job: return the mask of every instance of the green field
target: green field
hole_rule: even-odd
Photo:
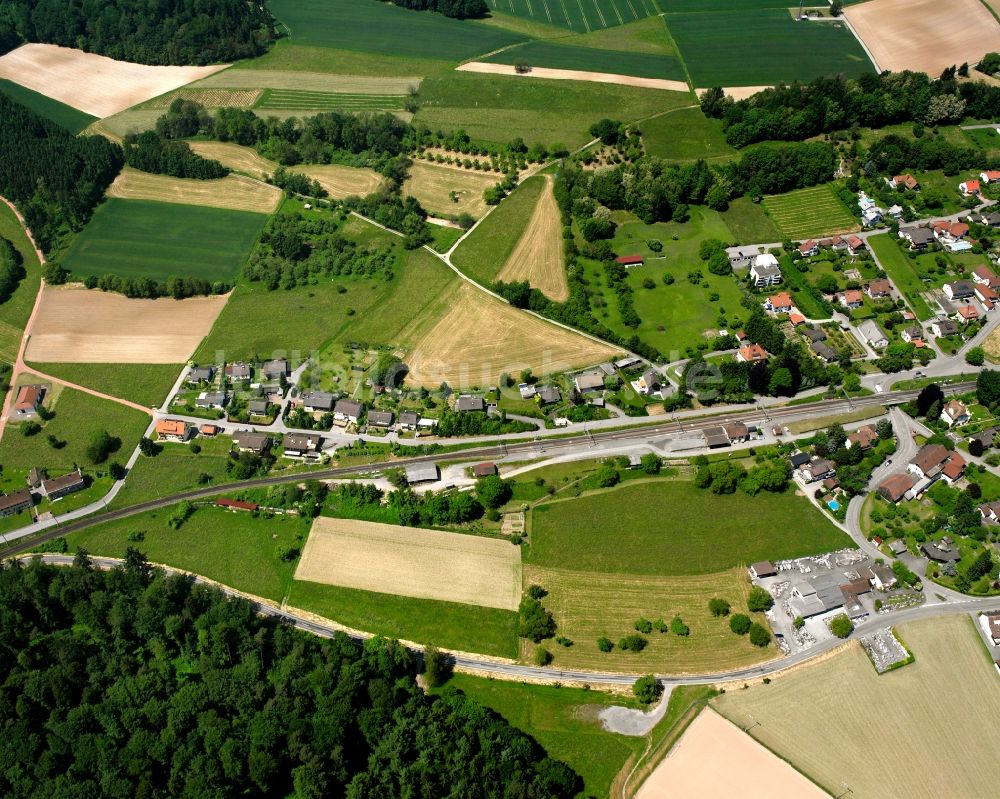
[[[871,237],[866,241],[886,273],[906,299],[916,316],[923,322],[932,318],[933,314],[922,294],[925,288],[911,261],[887,233]]]
[[[534,41],[507,49],[482,60],[493,63],[514,64],[523,61],[535,67],[614,73],[642,77],[684,81],[686,76],[679,60],[674,55],[618,51],[576,46],[545,41]]]
[[[91,364],[69,363],[40,363],[32,365],[40,371],[68,381],[146,406],[161,406],[182,369],[182,365],[146,364],[119,364],[101,363]]]
[[[545,186],[545,178],[535,176],[525,181],[488,216],[462,243],[453,254],[452,261],[461,270],[483,285],[491,283],[504,265],[526,229],[538,200]]]
[[[781,232],[767,213],[761,203],[754,203],[749,197],[740,197],[730,202],[728,210],[722,213],[722,217],[732,234],[732,240],[734,244],[745,245],[749,244],[779,242],[783,236]]]
[[[845,207],[836,195],[832,185],[825,184],[782,194],[764,197],[763,204],[770,216],[785,237],[793,239],[803,239],[810,236],[819,236],[856,230],[860,228],[859,223]]]
[[[0,236],[10,241],[20,254],[26,274],[10,297],[0,305],[0,361],[11,363],[16,360],[24,327],[31,313],[40,284],[41,272],[37,255],[15,214],[6,204],[0,202]]]
[[[109,457],[109,461],[125,462],[150,422],[148,416],[131,408],[71,389],[55,386],[45,403],[54,413],[54,417],[43,424],[42,432],[29,437],[22,435],[19,423],[8,424],[0,442],[0,463],[5,469],[47,467],[52,474],[67,472],[77,465],[87,467],[90,463],[85,453],[92,435],[98,431],[104,430],[121,442],[119,450]],[[54,448],[48,441],[49,434],[66,443],[62,448]]]
[[[294,580],[288,600],[288,605],[315,613],[353,628],[393,638],[399,638],[458,650],[510,658],[517,657],[517,617],[515,612],[455,603],[403,597]]]
[[[444,73],[453,70],[454,63],[433,54],[425,58],[406,57],[376,52],[369,53],[351,49],[338,49],[330,47],[300,44],[285,38],[277,41],[268,52],[257,58],[242,61],[233,66],[233,70],[253,72],[260,70],[268,71],[329,73],[335,75],[344,75],[386,77],[406,77]]]
[[[28,107],[41,116],[48,119],[75,134],[84,129],[97,118],[8,80],[0,78],[0,91],[19,103]]]
[[[134,278],[149,278],[162,281],[172,276],[198,277],[210,281],[233,282],[266,220],[266,215],[249,212],[148,201],[111,198],[98,207],[89,223],[70,245],[62,258],[62,264],[76,278],[109,274]]]
[[[578,498],[542,504],[532,511],[531,545],[524,561],[539,566],[584,571],[666,576],[707,574],[762,560],[790,558],[830,551],[850,545],[850,539],[836,528],[804,498],[796,497],[792,490],[779,494],[762,493],[752,498],[740,494],[720,496],[694,486],[688,478],[638,483]]]
[[[654,0],[574,0],[570,3],[566,0],[486,0],[492,10],[542,23],[556,25],[580,32],[587,32],[629,23],[659,13]]]
[[[421,84],[414,124],[424,124],[432,130],[465,130],[471,137],[499,144],[506,144],[519,135],[529,144],[561,144],[571,148],[581,146],[592,139],[587,129],[603,116],[627,122],[694,103],[690,93],[674,92],[578,81],[531,79],[453,71],[445,75],[428,77]]]
[[[842,23],[798,23],[789,14],[788,5],[765,8],[754,2],[747,2],[739,8],[745,13],[733,13],[733,4],[724,3],[724,10],[708,11],[699,3],[697,13],[667,13],[666,21],[696,87],[772,85],[781,82],[807,81],[822,75],[842,74],[853,76],[872,71],[872,65],[858,42]],[[680,10],[667,2],[667,11]]]
[[[368,94],[349,94],[308,90],[278,89],[269,88],[264,90],[259,100],[254,104],[255,108],[271,110],[348,111],[379,111],[384,110],[393,111],[402,110],[404,95]]]
[[[384,52],[397,56],[458,61],[480,55],[523,40],[520,35],[473,21],[462,21],[449,18],[437,13],[413,11],[375,0],[272,0],[270,10],[288,32],[294,44],[326,47],[380,54]]]
[[[722,129],[722,120],[707,118],[698,107],[680,109],[642,121],[639,125],[646,151],[650,155],[680,161],[701,159],[720,161],[734,157],[737,151],[726,142]]]

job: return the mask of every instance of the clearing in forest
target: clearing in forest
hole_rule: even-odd
[[[409,169],[409,175],[403,186],[403,195],[415,197],[427,211],[433,214],[451,217],[466,213],[477,219],[485,213],[487,206],[483,197],[484,192],[499,182],[500,177],[462,169],[456,167],[429,163],[424,161],[413,161]]]
[[[104,56],[49,44],[28,43],[0,57],[0,76],[96,117],[106,117],[224,69],[227,65],[195,66],[153,66],[115,60]]]
[[[272,213],[278,207],[282,194],[280,189],[241,175],[231,175],[215,180],[184,179],[149,173],[125,167],[108,189],[107,196],[128,199],[145,200],[266,213]]]
[[[198,297],[182,300],[164,298],[153,300],[128,298],[120,294],[75,288],[47,286],[44,290],[25,356],[28,361],[70,363],[154,363],[173,364],[184,363],[209,331],[226,302],[227,296]]]
[[[507,282],[526,281],[556,302],[564,302],[570,295],[564,266],[562,228],[560,212],[554,197],[551,177],[545,176],[546,184],[538,199],[531,217],[517,244],[498,274],[496,279]]]
[[[519,605],[521,590],[520,549],[507,541],[477,536],[347,519],[320,517],[315,519],[295,574],[295,579],[389,594],[514,610]]]
[[[597,342],[582,335],[559,327],[513,307],[465,283],[455,292],[451,306],[432,329],[416,344],[406,361],[410,369],[408,380],[417,385],[438,387],[443,381],[453,388],[495,385],[501,373],[516,374],[528,367],[537,375],[550,374],[597,363],[621,352],[619,348]]]

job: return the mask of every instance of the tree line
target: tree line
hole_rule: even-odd
[[[263,2],[254,3],[243,0],[162,0],[152,3],[141,0],[60,0],[0,0],[0,54],[25,42],[40,42],[81,49],[116,59],[154,65],[179,64],[207,64],[250,58],[266,52],[275,37],[274,21]]]
[[[49,252],[66,233],[81,230],[124,163],[122,148],[101,136],[75,136],[4,94],[0,95],[0,192],[19,207],[41,250]]]
[[[129,548],[122,567],[109,571],[96,570],[82,550],[71,568],[9,562],[0,566],[0,642],[11,655],[0,659],[0,715],[7,733],[0,742],[0,793],[9,796],[159,796],[364,797],[418,795],[501,799],[569,799],[582,787],[578,775],[501,717],[452,688],[430,697],[416,684],[417,659],[397,642],[374,638],[361,648],[341,634],[325,641],[263,616],[246,600],[225,598],[217,589],[196,585],[190,577],[153,570],[140,552]]]
[[[390,0],[395,5],[401,7],[419,11],[431,10],[445,15],[444,16],[458,19],[479,18],[486,16],[489,9],[484,0]]]
[[[187,142],[168,140],[155,131],[148,131],[143,133],[127,135],[123,142],[124,161],[128,166],[147,172],[167,175],[179,178],[210,179],[221,178],[229,174],[229,169],[223,166],[219,161],[205,158],[193,152]]]
[[[0,303],[7,302],[26,274],[20,252],[6,238],[0,237]]]

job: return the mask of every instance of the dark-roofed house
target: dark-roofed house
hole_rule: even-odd
[[[827,333],[820,328],[806,328],[801,331],[802,335],[810,341],[814,343],[824,341],[827,339]]]
[[[387,429],[392,426],[394,419],[394,413],[390,410],[380,410],[372,409],[367,413],[366,422],[369,427],[375,427]]]
[[[986,449],[992,446],[995,438],[1000,428],[994,427],[990,427],[968,438],[969,443],[977,441]]]
[[[909,242],[910,249],[915,250],[920,250],[925,249],[935,240],[933,232],[930,228],[924,227],[912,227],[908,228],[901,228],[898,235]]]
[[[960,554],[958,550],[943,540],[938,541],[929,541],[922,544],[921,549],[929,559],[939,563],[957,562],[960,558]]]
[[[927,444],[920,448],[915,456],[908,466],[908,471],[917,476],[924,479],[936,476],[941,472],[950,455],[949,451],[942,444]]]
[[[40,486],[42,494],[52,501],[56,500],[71,493],[82,490],[86,487],[86,483],[82,474],[79,469],[59,477],[42,481]]]
[[[341,399],[336,402],[333,411],[335,421],[343,423],[357,423],[363,414],[366,406],[362,403],[354,400],[346,399]]]
[[[248,410],[251,415],[256,416],[267,416],[270,403],[264,399],[259,399],[257,400],[250,400],[248,403]]]
[[[975,292],[975,287],[972,281],[965,280],[960,280],[944,284],[943,289],[944,294],[950,299],[967,299],[973,297]]]
[[[823,341],[819,341],[812,344],[812,349],[818,357],[827,363],[831,363],[839,359],[839,354],[831,347]]]
[[[947,337],[956,335],[959,330],[957,323],[950,319],[936,319],[930,323],[931,332],[938,337]]]
[[[592,391],[604,389],[604,375],[602,371],[598,370],[578,374],[574,378],[574,384],[577,390],[581,393],[586,393]]]
[[[646,395],[650,395],[659,390],[662,383],[659,374],[652,369],[647,369],[637,380],[635,384],[640,391]]]
[[[232,380],[245,380],[250,379],[252,372],[251,368],[247,363],[241,362],[234,362],[226,365],[225,370],[225,375]]]
[[[476,395],[469,395],[460,395],[456,400],[454,409],[458,412],[481,412],[485,410],[485,403],[483,397]]]
[[[899,581],[891,568],[884,564],[876,564],[871,569],[872,576],[871,581],[872,586],[877,589],[883,591],[888,591]]]
[[[831,476],[835,473],[835,464],[828,460],[823,458],[817,458],[810,461],[799,468],[799,472],[803,480],[809,483],[815,482]]]
[[[261,373],[264,379],[269,380],[276,380],[283,376],[289,375],[289,364],[287,360],[283,359],[274,359],[263,363],[261,369]]]
[[[746,424],[739,422],[731,422],[722,424],[724,432],[731,443],[739,443],[744,442],[748,439],[750,434],[749,429]]]
[[[270,439],[266,434],[248,430],[238,430],[232,436],[234,446],[241,452],[251,452],[255,454],[260,455],[267,451],[270,446]]]
[[[284,436],[283,445],[283,453],[285,457],[294,458],[307,458],[319,455],[322,439],[319,435],[300,433],[291,433]]]
[[[749,569],[750,576],[754,579],[758,579],[775,576],[778,573],[772,562],[767,561],[763,561],[752,564]]]
[[[42,479],[41,474],[37,467],[33,467],[28,471],[27,482],[30,489],[36,489],[40,488]]]
[[[437,465],[432,463],[423,463],[407,466],[405,470],[406,479],[409,484],[415,484],[436,481],[440,479],[440,473]]]
[[[548,405],[557,403],[561,401],[562,397],[560,390],[556,387],[552,386],[545,386],[537,391],[537,395],[539,402],[543,405]]]
[[[716,426],[702,429],[702,436],[706,447],[711,448],[717,448],[730,446],[731,442],[723,426]]]
[[[29,490],[23,489],[4,496],[0,496],[0,517],[10,516],[33,506],[33,499]]]
[[[310,391],[301,393],[300,398],[304,411],[311,413],[326,413],[333,410],[336,399],[336,395],[332,393],[319,391]]]
[[[186,382],[193,385],[196,385],[203,382],[211,382],[215,374],[215,369],[211,366],[203,366],[199,367],[194,367],[190,369],[186,377]]]
[[[495,475],[497,474],[497,468],[495,464],[491,462],[484,462],[475,465],[472,467],[473,477],[480,478]]]
[[[420,420],[420,415],[414,412],[407,411],[400,413],[399,420],[399,428],[402,430],[407,430],[411,431],[416,429]]]
[[[806,464],[811,460],[810,456],[806,453],[802,452],[796,452],[791,455],[789,460],[793,468],[797,469]]]

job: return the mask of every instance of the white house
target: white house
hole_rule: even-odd
[[[877,324],[872,320],[867,320],[858,325],[858,331],[869,345],[875,349],[882,349],[888,345],[888,339]]]
[[[961,402],[953,399],[946,404],[943,408],[940,416],[941,420],[945,422],[949,428],[957,424],[963,424],[969,421],[970,417],[967,407]]]
[[[756,256],[750,270],[750,277],[757,288],[780,284],[782,280],[782,276],[777,258],[772,253],[768,252]]]

